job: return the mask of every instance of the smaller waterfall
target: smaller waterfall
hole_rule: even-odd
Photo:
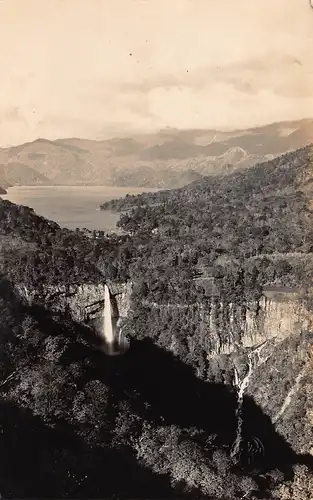
[[[233,459],[237,462],[239,459],[240,454],[240,450],[242,442],[243,412],[243,400],[245,391],[249,384],[249,382],[252,372],[252,364],[251,353],[249,353],[248,358],[248,371],[241,381],[240,378],[239,373],[236,367],[234,367],[234,384],[236,388],[237,392],[237,408],[236,412],[237,422],[237,427],[236,438],[231,451],[231,455]]]
[[[237,425],[236,438],[231,450],[231,456],[234,461],[238,463],[240,460],[240,456],[243,443],[243,425],[244,421],[243,410],[243,403],[245,392],[249,385],[250,379],[255,368],[267,361],[269,355],[261,356],[261,352],[267,344],[267,341],[264,342],[248,353],[247,365],[248,364],[246,373],[242,379],[240,379],[239,371],[235,365],[234,368],[234,383],[237,393],[237,411],[236,409]],[[262,448],[262,442],[258,447]],[[257,440],[254,436],[252,439]]]
[[[129,346],[125,338],[119,325],[119,313],[117,303],[115,297],[111,295],[108,285],[105,285],[103,318],[101,335],[104,341],[103,349],[109,356],[119,355],[125,352]]]

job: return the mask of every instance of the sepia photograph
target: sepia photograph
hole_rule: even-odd
[[[303,0],[0,0],[0,499],[20,499],[313,500],[313,1]]]

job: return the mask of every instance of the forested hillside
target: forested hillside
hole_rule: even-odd
[[[234,275],[232,281],[257,293],[257,282],[261,285],[281,281],[292,286],[300,282],[304,284],[309,277],[303,266],[303,261],[309,263],[313,247],[312,210],[312,187],[311,180],[313,172],[312,147],[308,146],[266,163],[257,165],[244,173],[237,173],[225,178],[208,178],[177,190],[147,193],[105,203],[101,209],[111,209],[123,212],[117,225],[127,232],[137,244],[136,251],[130,254],[129,272],[133,278],[142,279],[147,292],[152,289],[155,298],[160,291],[164,302],[173,300],[173,286],[179,289],[184,295],[182,300],[193,302],[193,287],[184,285],[199,273],[213,277],[236,297],[240,297],[237,290],[227,286],[227,270]],[[280,261],[273,265],[273,258]],[[288,262],[291,258],[293,266]]]

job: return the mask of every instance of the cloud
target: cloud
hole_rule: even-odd
[[[197,0],[196,4],[190,0],[115,0],[50,0],[46,2],[39,0],[7,0],[0,4],[0,43],[7,48],[0,53],[0,65],[2,72],[0,95],[0,135],[3,145],[21,142],[43,135],[52,138],[77,135],[90,138],[126,131],[150,130],[167,125],[177,128],[200,127],[235,128],[282,120],[299,118],[313,114],[313,61],[310,53],[313,43],[313,15],[309,7],[296,0],[264,0],[260,2],[224,0]]]

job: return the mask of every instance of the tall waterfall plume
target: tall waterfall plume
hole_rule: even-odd
[[[128,344],[120,328],[119,323],[120,317],[116,299],[110,292],[109,288],[107,284],[105,284],[103,318],[101,335],[104,341],[103,350],[109,355],[119,355],[123,353],[128,348]]]

